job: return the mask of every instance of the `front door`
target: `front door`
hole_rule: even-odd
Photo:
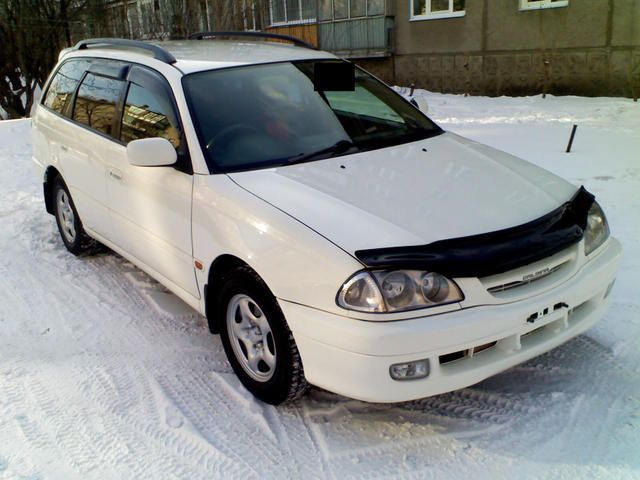
[[[121,144],[112,144],[106,149],[107,177],[107,193],[112,225],[112,241],[169,281],[194,297],[199,297],[192,254],[191,225],[191,210],[193,178],[187,151],[171,90],[165,80],[157,72],[134,65],[128,75],[128,86],[124,103],[119,135]],[[178,162],[176,166],[158,167],[142,167],[129,165],[126,154],[126,144],[133,139],[163,137],[170,141],[178,151]]]

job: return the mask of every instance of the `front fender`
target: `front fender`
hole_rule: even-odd
[[[195,175],[193,198],[192,226],[194,257],[203,264],[204,268],[196,272],[203,299],[206,298],[203,290],[209,275],[208,268],[217,257],[224,254],[232,255],[242,260],[258,273],[277,298],[340,314],[345,312],[335,304],[335,296],[342,283],[354,272],[362,268],[362,264],[349,254],[310,228],[234,183],[227,175]]]

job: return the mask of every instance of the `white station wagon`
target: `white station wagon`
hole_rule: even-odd
[[[33,157],[48,212],[55,216],[64,245],[75,255],[93,251],[98,241],[130,260],[207,318],[211,332],[220,334],[229,362],[246,388],[265,402],[276,404],[301,396],[310,384],[350,397],[373,402],[406,401],[466,387],[556,347],[591,327],[604,313],[621,256],[621,245],[610,234],[604,213],[591,194],[534,165],[441,129],[424,114],[424,101],[413,104],[355,65],[288,37],[292,44],[263,41],[269,34],[230,34],[202,33],[189,40],[154,44],[120,39],[88,39],[63,52],[33,116]]]

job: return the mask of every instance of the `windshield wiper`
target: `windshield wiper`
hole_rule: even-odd
[[[329,154],[331,156],[344,153],[353,148],[357,148],[353,142],[346,140],[341,140],[328,147],[312,152],[293,157],[287,160],[287,164],[293,164],[302,163],[311,160],[316,157]]]

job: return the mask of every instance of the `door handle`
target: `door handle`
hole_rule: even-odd
[[[68,150],[68,147],[64,145],[60,145],[60,149],[65,152],[69,151]]]
[[[122,173],[120,170],[111,168],[113,169],[109,169],[109,176],[116,180],[121,180],[122,178]]]

